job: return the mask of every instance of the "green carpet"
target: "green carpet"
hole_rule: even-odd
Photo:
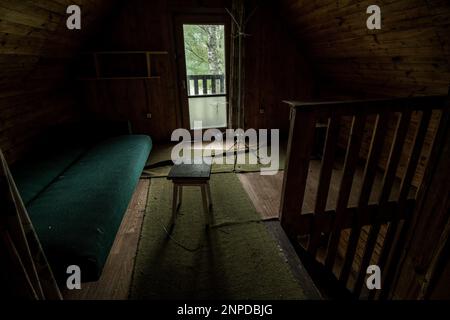
[[[306,299],[305,294],[297,281],[292,274],[281,250],[268,232],[235,174],[234,173],[212,175],[211,188],[214,207],[212,227],[206,231],[204,217],[201,207],[201,194],[199,188],[183,188],[183,201],[176,224],[173,230],[171,240],[163,229],[168,226],[171,212],[171,204],[172,184],[164,178],[152,179],[147,207],[137,254],[130,297],[134,299]]]
[[[238,173],[253,172],[258,172],[264,167],[270,167],[259,163],[256,155],[256,151],[253,150],[246,153],[240,150],[239,157],[244,157],[245,159],[244,163],[237,163],[234,165],[235,160],[238,156],[234,154],[226,155],[218,155],[214,158],[211,170],[213,174],[218,173],[229,173],[234,172]],[[146,167],[143,172],[143,177],[154,178],[167,177],[172,166],[171,156],[171,152],[174,145],[172,144],[163,144],[154,146],[147,163]],[[284,142],[280,147],[279,158],[280,170],[284,169],[286,150],[286,146]],[[263,151],[266,152],[265,148]]]

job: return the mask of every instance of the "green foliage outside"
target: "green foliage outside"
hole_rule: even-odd
[[[225,74],[225,52],[224,25],[184,25],[184,37],[187,73],[189,75],[221,75]]]

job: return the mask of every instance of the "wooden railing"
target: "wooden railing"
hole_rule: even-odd
[[[219,95],[225,94],[225,75],[188,75],[187,78],[188,95],[191,96]]]
[[[438,122],[432,148],[439,144],[440,131],[448,121],[449,111],[447,96],[431,96],[382,100],[306,103],[291,101],[285,101],[291,108],[291,121],[280,211],[280,218],[282,226],[293,243],[309,254],[327,270],[333,273],[336,279],[346,286],[355,296],[360,297],[365,284],[366,270],[373,260],[381,268],[383,277],[382,289],[376,298],[386,298],[395,273],[414,209],[417,195],[411,198],[409,195],[415,173],[419,163],[432,116],[438,113]],[[319,119],[328,119],[328,126],[315,197],[314,209],[310,212],[302,212],[305,196],[305,190],[312,190],[307,186],[316,125]],[[342,117],[351,117],[351,128],[348,137],[335,206],[332,210],[326,210],[339,141]],[[386,142],[389,146],[389,155],[386,163],[381,171],[382,179],[376,202],[369,202],[376,177],[380,172],[379,159]],[[362,230],[366,226],[370,226],[359,265],[359,269],[349,285],[349,280]],[[362,161],[364,168],[356,205],[349,207],[349,200],[356,172]],[[367,156],[361,158],[360,153],[366,126],[369,117],[376,119],[370,135],[371,142]],[[341,231],[351,229],[345,252],[338,265],[336,261],[341,237]],[[400,178],[398,169],[402,156],[407,151],[407,162]],[[388,119],[396,124],[394,132],[387,142]],[[405,152],[405,139],[414,131],[412,146]],[[384,240],[378,253],[374,256],[375,246],[380,245],[378,237],[383,230]],[[399,189],[395,200],[390,199],[394,184]],[[421,116],[417,126],[410,126],[413,113],[415,118]],[[370,291],[365,297],[373,299],[376,291]],[[433,159],[429,159],[426,167],[433,167]],[[302,237],[307,239],[303,246],[298,243]],[[319,246],[322,253],[321,260],[318,256]]]

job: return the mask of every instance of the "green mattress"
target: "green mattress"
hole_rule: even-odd
[[[67,146],[57,151],[21,164],[12,171],[17,185],[50,264],[58,280],[63,281],[66,277],[67,266],[74,265],[81,267],[82,281],[94,281],[98,279],[108,256],[124,214],[135,189],[152,147],[152,141],[148,136],[138,135],[125,135],[116,137],[100,142],[93,146]]]

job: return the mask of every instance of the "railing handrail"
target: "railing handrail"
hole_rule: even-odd
[[[446,95],[434,95],[430,96],[423,96],[399,98],[379,99],[362,100],[342,101],[327,101],[319,102],[295,101],[285,100],[283,102],[294,108],[299,112],[306,112],[315,111],[321,113],[335,113],[341,115],[350,114],[354,114],[360,111],[366,114],[374,113],[378,113],[386,111],[393,111],[418,110],[427,110],[442,109],[446,107],[448,96]]]
[[[219,79],[224,78],[224,75],[222,74],[220,75],[188,75],[187,77],[191,79],[197,79],[210,78],[208,79],[214,78]]]

